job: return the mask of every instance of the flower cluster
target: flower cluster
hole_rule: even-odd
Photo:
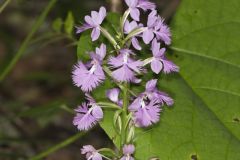
[[[129,134],[133,134],[130,128],[139,127],[148,127],[156,123],[160,120],[160,113],[164,105],[170,106],[174,103],[172,98],[167,94],[157,89],[157,79],[153,79],[148,81],[145,86],[145,91],[137,95],[131,91],[131,87],[129,87],[131,83],[142,83],[141,75],[148,73],[148,63],[150,68],[156,75],[162,72],[166,74],[179,71],[179,67],[167,59],[165,52],[166,48],[163,47],[171,44],[171,35],[170,30],[164,22],[164,19],[157,14],[156,6],[148,0],[125,0],[128,7],[120,21],[120,32],[121,36],[113,36],[105,29],[101,26],[106,16],[106,9],[102,6],[99,11],[92,11],[90,16],[85,16],[85,23],[81,26],[77,28],[77,33],[81,33],[88,29],[92,29],[91,37],[92,41],[96,41],[101,34],[106,37],[115,49],[114,54],[108,51],[107,45],[102,43],[95,51],[89,52],[90,60],[85,63],[81,60],[74,66],[72,74],[73,83],[85,93],[86,97],[86,101],[75,110],[77,114],[74,118],[73,123],[81,131],[90,129],[103,118],[103,107],[108,108],[114,108],[120,111],[113,123],[120,119],[128,124],[126,131]],[[106,91],[106,96],[112,102],[101,102],[97,103],[89,94],[104,81],[107,76],[112,77],[112,81],[115,82],[118,87]],[[134,160],[133,155],[135,148],[131,139],[127,140],[124,136],[120,138],[124,141],[121,143],[122,151],[115,155],[122,160]],[[102,158],[109,159],[93,147],[89,145],[83,147],[82,154],[86,154],[87,160],[102,160]],[[135,52],[142,51],[142,45],[150,45],[149,50],[150,54],[146,53],[145,57],[149,57],[144,59]],[[146,26],[140,22],[140,11],[148,13],[148,17]],[[118,128],[123,128],[120,123]],[[121,95],[122,90],[125,94]],[[121,136],[122,131],[119,130]]]

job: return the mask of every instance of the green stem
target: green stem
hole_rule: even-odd
[[[39,154],[29,159],[32,160],[38,160],[43,158],[56,151],[74,142],[78,139],[82,137],[82,136],[86,134],[86,132],[80,132],[73,136],[58,144],[54,146]]]
[[[123,91],[123,105],[122,120],[122,125],[121,138],[121,142],[122,148],[123,146],[126,142],[126,140],[127,128],[125,128],[127,121],[128,110],[129,100],[128,87],[128,83],[126,82],[122,85],[124,86]]]
[[[12,69],[20,58],[25,51],[29,44],[31,40],[35,33],[44,21],[47,15],[56,2],[58,0],[50,0],[48,4],[45,8],[44,10],[39,17],[33,26],[31,31],[29,33],[17,52],[14,57],[4,70],[2,74],[0,76],[0,82],[3,81],[6,76]]]
[[[10,2],[12,0],[6,0],[0,8],[0,14]]]

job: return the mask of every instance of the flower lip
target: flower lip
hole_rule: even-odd
[[[88,94],[86,94],[86,95],[88,102],[85,102],[80,106],[76,109],[75,110],[77,113],[78,114],[74,117],[73,124],[77,126],[77,127],[80,131],[85,130],[87,130],[91,128],[98,122],[103,118],[103,112],[100,106],[96,104],[95,100]]]

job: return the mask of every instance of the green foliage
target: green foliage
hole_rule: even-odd
[[[92,51],[94,51],[94,46],[91,40],[90,32],[89,31],[82,33],[82,34],[79,39],[77,47],[77,55],[78,59],[80,59],[84,61],[88,60],[89,58],[89,54],[88,56],[87,52]]]
[[[71,11],[69,11],[65,21],[64,24],[64,29],[67,34],[72,35],[72,34],[74,27],[74,19],[73,15]]]
[[[210,160],[238,160],[240,156],[240,122],[240,87],[239,83],[240,79],[240,54],[238,53],[240,49],[240,29],[240,18],[238,10],[240,4],[238,0],[224,0],[220,2],[213,0],[206,0],[198,1],[184,0],[181,4],[174,19],[171,24],[171,28],[173,35],[173,43],[171,47],[172,52],[169,57],[182,68],[180,73],[174,75],[161,77],[159,83],[159,89],[168,92],[175,100],[175,105],[171,108],[165,107],[161,117],[161,121],[156,125],[150,128],[142,129],[137,129],[135,142],[136,144],[136,159],[143,160],[153,157],[158,157],[162,160],[190,160],[195,159]],[[117,144],[117,135],[113,126],[114,111],[106,111],[104,119],[101,124],[103,128],[112,140]],[[97,95],[103,99],[105,95],[103,85]],[[81,41],[82,45],[92,47],[92,43]],[[145,81],[154,77],[151,75],[144,76]],[[116,22],[115,26],[120,26]]]
[[[56,100],[57,101],[54,101],[48,104],[41,106],[34,107],[26,110],[20,113],[19,116],[24,117],[38,118],[41,117],[47,117],[53,114],[55,114],[55,112],[59,111],[59,109],[64,103],[64,102]]]
[[[60,33],[61,33],[62,26],[63,24],[63,20],[60,18],[58,18],[54,20],[52,24],[52,27],[55,32]]]

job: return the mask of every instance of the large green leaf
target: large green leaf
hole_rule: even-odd
[[[173,108],[165,108],[162,114],[160,123],[149,129],[139,130],[137,136],[136,143],[137,147],[136,152],[136,158],[140,160],[145,160],[152,156],[158,157],[162,160],[189,160],[193,159],[208,160],[240,160],[240,73],[240,16],[239,12],[240,4],[240,0],[223,0],[219,1],[213,0],[183,0],[173,21],[171,27],[173,34],[173,44],[171,48],[173,50],[172,59],[182,68],[179,75],[162,77],[159,83],[159,87],[169,92],[175,98],[175,104]],[[102,126],[111,137],[114,138],[114,131],[111,127],[112,112],[107,112],[106,116],[102,124]]]
[[[159,85],[160,89],[169,93],[175,100],[175,105],[171,108],[165,107],[159,123],[151,128],[145,129],[138,129],[136,141],[136,153],[135,155],[137,160],[145,160],[151,157],[158,157],[162,160],[240,160],[240,53],[240,15],[238,11],[240,4],[240,0],[222,0],[218,1],[214,0],[183,0],[171,25],[173,36],[173,43],[171,47],[172,54],[169,54],[171,59],[181,67],[180,74],[162,76],[156,78],[160,78]],[[104,121],[100,124],[112,140],[116,141],[116,135],[112,126],[113,112],[109,111],[105,113]],[[100,87],[96,90],[94,95],[99,99],[104,99],[105,85]],[[150,76],[144,76],[145,81],[154,77]],[[84,45],[88,44],[80,40],[79,44]],[[107,80],[106,86],[112,86]],[[113,21],[114,26],[118,26],[117,22]]]

